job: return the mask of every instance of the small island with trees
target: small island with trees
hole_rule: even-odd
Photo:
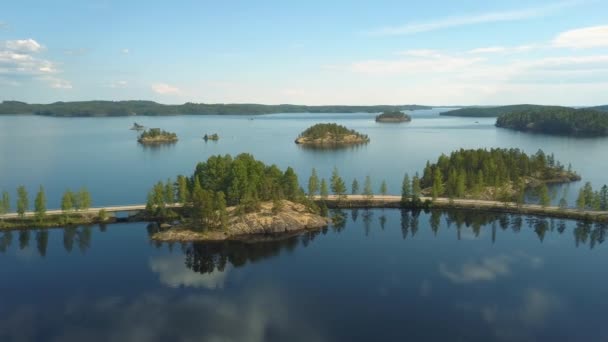
[[[335,123],[319,123],[308,128],[299,135],[295,142],[296,144],[313,146],[316,147],[337,147],[354,145],[365,144],[369,143],[370,140],[368,136],[346,127]]]
[[[173,143],[178,141],[178,136],[174,133],[165,131],[158,128],[152,128],[145,131],[138,137],[138,142],[142,144],[154,144]]]
[[[376,116],[375,119],[376,122],[389,123],[394,123],[409,122],[412,120],[410,115],[404,113],[400,111],[386,111]]]
[[[283,171],[275,165],[267,165],[248,154],[241,154],[233,158],[231,155],[210,157],[207,161],[198,164],[192,177],[178,176],[176,181],[158,182],[149,193],[145,214],[147,219],[166,220],[179,219],[179,224],[156,234],[151,238],[161,241],[213,241],[234,239],[241,240],[257,239],[262,236],[275,238],[309,229],[316,229],[328,225],[329,220],[320,214],[320,208],[306,196],[300,187],[296,173],[290,167]],[[175,203],[181,205],[176,208]]]
[[[203,137],[203,141],[204,139],[206,143],[209,140],[214,141],[218,141],[219,139],[219,135],[216,133],[212,133],[214,134],[205,134]]]

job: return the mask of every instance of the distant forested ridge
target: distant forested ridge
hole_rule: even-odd
[[[586,109],[590,109],[600,111],[604,111],[608,112],[608,105],[603,105],[599,106],[589,107]]]
[[[30,114],[67,117],[120,116],[142,115],[147,116],[174,115],[246,115],[284,113],[348,113],[363,112],[374,113],[388,111],[430,109],[431,107],[415,105],[405,105],[347,106],[339,105],[317,106],[293,105],[288,104],[274,105],[252,104],[221,104],[187,103],[180,105],[169,105],[161,104],[151,101],[93,101],[71,102],[57,102],[49,104],[32,104],[16,101],[5,101],[0,104],[0,114]]]
[[[453,110],[448,111],[440,113],[440,115],[445,116],[477,117],[497,117],[503,114],[514,112],[529,111],[534,111],[557,108],[568,108],[570,107],[549,106],[539,105],[523,104],[518,105],[513,105],[489,107],[469,107]]]
[[[608,112],[604,112],[586,108],[578,109],[563,107],[548,107],[543,109],[526,110],[504,114],[497,118],[496,126],[506,128],[523,131],[528,131],[551,134],[582,136],[604,136],[608,135]]]

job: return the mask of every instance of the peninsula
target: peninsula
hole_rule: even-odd
[[[506,113],[501,115],[497,118],[496,125],[498,127],[516,130],[558,135],[565,135],[585,137],[604,136],[608,136],[608,112],[585,108],[577,109],[562,107],[547,107],[539,109],[530,109]]]
[[[309,145],[319,147],[337,147],[370,143],[370,138],[366,135],[358,132],[335,123],[319,123],[308,128],[299,135],[295,141],[296,144],[305,145]]]
[[[145,131],[138,137],[138,142],[142,144],[154,144],[173,143],[178,141],[177,134],[173,133],[162,130],[159,128],[152,128]]]
[[[376,116],[375,119],[376,122],[397,123],[405,122],[409,122],[412,120],[410,115],[408,115],[400,111],[386,111],[381,114]]]

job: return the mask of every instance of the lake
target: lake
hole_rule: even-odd
[[[34,116],[0,116],[0,190],[10,190],[14,200],[17,185],[25,185],[33,198],[40,184],[45,186],[49,208],[59,208],[61,194],[68,188],[74,190],[86,185],[93,197],[93,205],[112,205],[144,203],[147,193],[154,183],[181,174],[192,174],[196,163],[216,154],[236,154],[246,152],[267,163],[274,163],[283,168],[291,165],[300,177],[300,181],[304,187],[312,167],[316,167],[321,177],[329,178],[333,167],[337,167],[349,187],[355,176],[361,185],[365,176],[369,174],[377,192],[383,179],[387,181],[389,193],[399,194],[404,173],[422,172],[427,160],[435,161],[440,154],[463,148],[496,147],[519,148],[529,153],[542,149],[547,153],[554,153],[557,159],[566,165],[570,163],[583,177],[583,181],[566,186],[568,202],[573,205],[580,186],[590,180],[596,189],[608,182],[605,173],[608,168],[606,153],[608,138],[571,138],[516,132],[494,127],[495,118],[463,118],[438,116],[444,109],[413,111],[413,122],[399,124],[375,123],[373,114],[283,114],[256,116],[184,116],[150,117],[84,118],[58,118]],[[317,150],[304,148],[295,144],[294,140],[301,131],[318,122],[335,122],[369,135],[371,140],[368,145],[338,150]],[[158,127],[178,134],[180,140],[176,144],[157,147],[145,147],[136,142],[138,132],[129,130],[135,120],[147,127]],[[202,135],[216,132],[221,136],[218,142],[204,142]],[[562,196],[561,187],[557,187],[555,202]]]
[[[409,340],[504,341],[605,341],[608,335],[602,328],[608,304],[603,298],[608,294],[608,281],[603,270],[608,251],[603,243],[608,226],[519,216],[455,211],[418,212],[378,209],[331,212],[342,217],[341,224],[280,241],[257,244],[236,243],[202,244],[157,244],[149,242],[147,224],[137,223],[22,232],[0,233],[0,299],[0,340],[5,341],[331,341]]]
[[[337,223],[325,229],[268,243],[158,244],[148,239],[155,227],[137,223],[41,230],[0,232],[0,341],[368,341],[372,340],[539,341],[607,341],[603,317],[608,308],[608,280],[602,271],[608,251],[604,243],[607,225],[468,211],[422,212],[377,209],[332,211]],[[557,202],[564,188],[572,205],[579,187],[589,180],[596,188],[608,182],[607,138],[584,139],[521,133],[493,127],[495,119],[444,117],[435,109],[414,112],[412,123],[394,124],[375,123],[373,114],[285,114],[254,116],[201,116],[85,118],[57,118],[33,116],[0,116],[0,190],[9,190],[14,200],[17,185],[26,185],[32,199],[39,185],[45,185],[49,208],[57,208],[63,191],[87,186],[96,206],[143,203],[152,184],[179,174],[191,174],[197,162],[206,160],[210,155],[248,153],[265,162],[294,167],[304,187],[312,166],[327,179],[336,165],[347,183],[371,175],[376,190],[385,179],[391,194],[399,194],[403,174],[421,172],[426,162],[459,148],[516,147],[533,154],[540,148],[581,173],[583,181],[553,188]],[[318,122],[337,122],[371,136],[369,145],[337,150],[304,149],[292,142],[302,130]],[[178,133],[177,144],[147,148],[136,142],[137,132],[129,130],[134,122]],[[220,141],[204,143],[202,135],[218,132]]]

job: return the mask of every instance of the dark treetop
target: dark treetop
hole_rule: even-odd
[[[386,121],[387,122],[402,122],[411,121],[411,116],[408,115],[400,111],[386,111],[381,114],[376,116],[375,120],[378,122]]]
[[[554,108],[565,108],[567,107],[546,106],[540,105],[522,104],[517,105],[498,106],[488,107],[470,107],[447,111],[439,114],[445,116],[475,117],[497,117],[503,114],[514,112],[542,110]]]
[[[608,113],[586,108],[578,109],[563,107],[548,107],[544,108],[529,109],[505,114],[498,117],[496,126],[518,130],[552,134],[582,136],[604,136],[608,135]]]
[[[161,104],[151,101],[92,101],[70,102],[57,102],[49,104],[31,104],[15,101],[5,101],[0,104],[0,114],[31,114],[68,117],[75,116],[114,116],[147,115],[151,116],[164,115],[178,115],[182,114],[197,115],[208,115],[212,114],[225,115],[240,115],[283,113],[334,113],[379,112],[393,110],[405,110],[430,109],[431,107],[415,105],[403,105],[391,106],[387,105],[367,106],[344,106],[340,105],[320,106],[291,105],[287,104],[275,105],[251,104],[221,104],[187,103],[180,105],[169,105]]]
[[[300,138],[313,139],[321,139],[325,138],[329,135],[336,137],[347,136],[353,135],[362,138],[367,138],[367,136],[356,131],[335,123],[320,123],[312,126],[308,128],[300,134]]]

